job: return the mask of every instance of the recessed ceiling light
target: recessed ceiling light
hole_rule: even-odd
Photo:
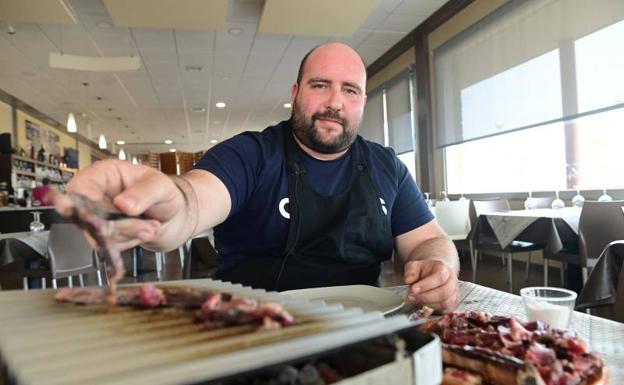
[[[216,120],[212,122],[214,123],[213,124],[217,125],[222,123],[220,122],[222,121]]]
[[[203,70],[203,66],[199,65],[187,65],[186,67],[185,65],[185,70],[191,72],[200,72]]]
[[[226,103],[224,102],[218,102],[214,105],[218,108],[224,108],[226,107]]]
[[[96,25],[97,27],[102,28],[108,29],[113,28],[113,24],[109,22],[101,21],[99,22],[97,22]]]
[[[171,148],[170,150],[169,148],[169,152],[175,153],[176,151],[176,149],[175,148]]]
[[[169,145],[173,143],[173,141],[171,140],[165,140],[165,142],[164,143]]]
[[[125,143],[126,142],[122,140],[118,140],[116,143],[119,145],[124,145]]]
[[[231,35],[238,35],[244,32],[245,31],[241,28],[236,27],[228,29],[228,33]]]
[[[210,142],[213,144],[217,143],[219,141],[216,139],[212,139]]]
[[[286,103],[282,105],[284,106],[283,107],[287,109],[293,108],[292,107],[291,103]]]
[[[190,107],[189,110],[191,112],[197,113],[201,113],[206,112],[206,108],[204,107]]]

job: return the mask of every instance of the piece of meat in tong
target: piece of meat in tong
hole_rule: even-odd
[[[80,194],[72,193],[67,194],[55,193],[54,199],[57,212],[68,220],[75,224],[81,229],[87,232],[95,242],[95,248],[99,257],[102,259],[106,266],[106,270],[109,280],[109,287],[107,297],[107,303],[113,306],[116,302],[116,289],[117,281],[121,279],[125,274],[125,270],[121,256],[121,252],[113,240],[114,230],[114,225],[110,220],[128,218],[122,214],[111,214],[100,204],[91,200],[85,196]]]

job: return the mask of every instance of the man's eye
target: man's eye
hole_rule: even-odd
[[[357,90],[353,89],[347,89],[346,92],[351,95],[356,95],[358,94]]]
[[[326,88],[326,85],[321,83],[317,84],[313,84],[312,87],[313,88],[319,89],[322,88]]]

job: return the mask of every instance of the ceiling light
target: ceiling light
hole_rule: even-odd
[[[126,142],[122,140],[118,140],[116,143],[119,145],[124,145],[125,143]]]
[[[206,112],[206,108],[204,107],[190,107],[189,110],[191,112],[198,113],[202,113]]]
[[[175,148],[171,148],[170,150],[169,148],[169,152],[175,153],[176,151],[176,149]]]
[[[16,31],[12,25],[7,22],[7,33],[10,35],[15,35],[16,33]]]
[[[216,139],[212,139],[210,142],[213,144],[217,143],[219,141]]]
[[[282,105],[284,106],[283,107],[287,109],[293,108],[292,107],[291,103],[286,103]]]
[[[226,75],[222,76],[221,75],[221,80],[224,81],[226,81],[230,79],[230,77]]]
[[[97,22],[96,25],[97,27],[107,29],[113,28],[113,24],[109,22],[101,21],[99,22]]]
[[[186,67],[185,65],[185,70],[189,72],[200,72],[203,70],[203,66],[199,65],[187,65]]]
[[[220,122],[222,121],[216,120],[212,122],[214,123],[213,124],[217,125],[222,123]]]
[[[236,27],[228,29],[228,33],[231,35],[238,35],[244,32],[245,31],[241,28]]]
[[[164,143],[169,145],[173,143],[173,141],[168,139],[169,140],[165,140]]]
[[[71,133],[76,133],[77,131],[77,127],[74,115],[71,111],[68,116],[67,125],[67,131]]]
[[[224,102],[218,102],[214,105],[218,108],[224,108],[226,107],[226,103]]]
[[[105,138],[103,134],[102,133],[99,137],[98,145],[100,149],[106,149],[107,147],[107,143]]]
[[[136,157],[134,157],[136,156],[132,157],[132,164],[137,165],[138,163],[138,161]]]
[[[124,150],[122,148],[119,152],[118,157],[120,160],[124,160],[125,162],[126,158],[126,155]]]

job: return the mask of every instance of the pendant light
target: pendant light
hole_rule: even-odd
[[[73,113],[71,111],[68,116],[67,125],[67,131],[70,133],[75,133],[77,132],[77,128],[75,118]]]
[[[103,134],[102,133],[99,137],[99,148],[102,149],[102,150],[107,148],[107,143],[105,138]]]
[[[126,158],[126,155],[124,150],[122,148],[119,152],[118,157],[120,160],[124,160],[125,162]]]
[[[138,163],[137,157],[135,156],[133,156],[132,159],[132,164],[137,165]]]

